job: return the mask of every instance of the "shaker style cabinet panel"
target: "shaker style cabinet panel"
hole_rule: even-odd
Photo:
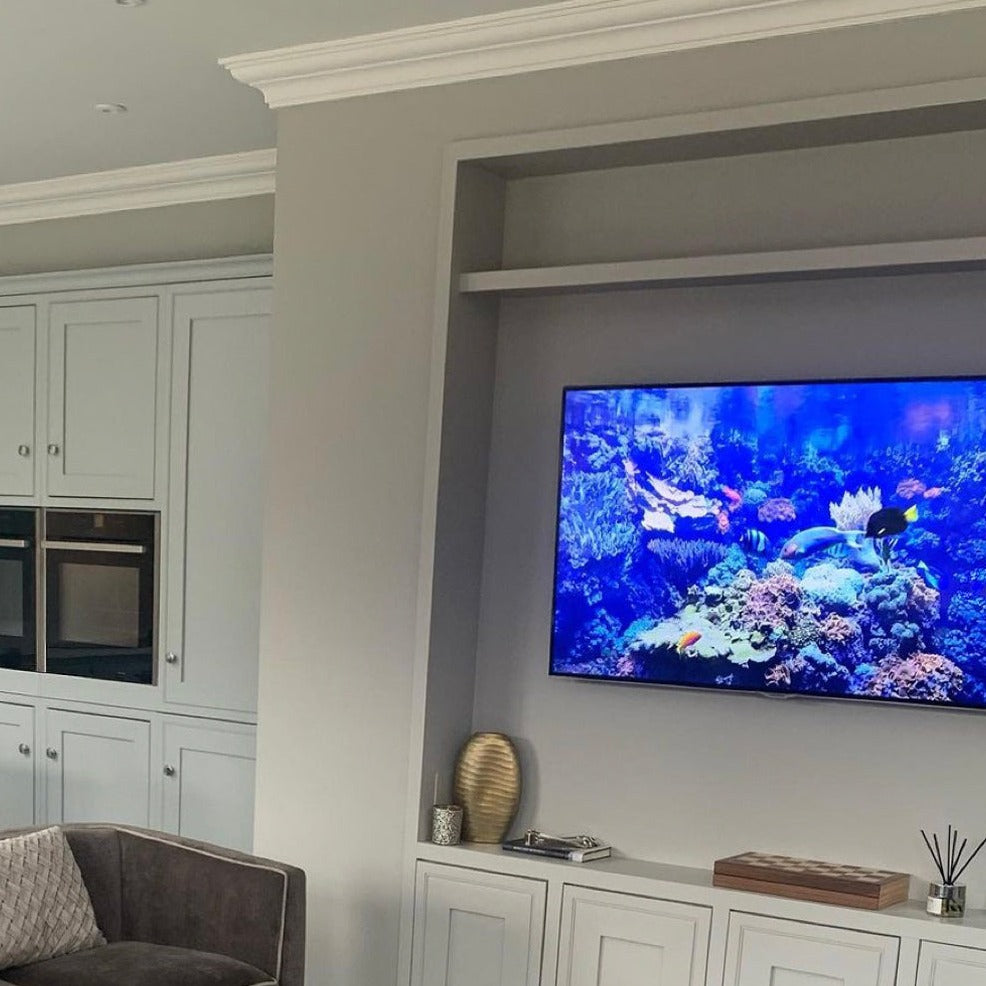
[[[546,886],[544,882],[436,864],[420,862],[417,867],[412,958],[411,986],[538,986],[543,942]]]
[[[45,719],[45,785],[47,804],[47,819],[50,824],[85,822],[107,822],[150,827],[150,721],[48,709]]]
[[[36,315],[34,306],[0,308],[0,496],[32,496],[35,491],[35,407]]]
[[[898,938],[770,918],[736,912],[730,914],[724,986],[894,986],[899,945]]]
[[[921,942],[917,986],[982,986],[986,981],[986,950],[954,946],[925,941]]]
[[[167,357],[159,329],[157,297],[55,303],[50,308],[48,360],[47,493],[53,496],[153,499],[155,495],[155,471],[159,418],[164,416],[160,398],[166,389]]]
[[[571,886],[564,887],[557,986],[702,986],[705,982],[711,915],[709,908]]]
[[[214,725],[192,725],[168,719],[164,721],[163,812],[163,829],[179,835],[247,852],[253,849],[254,781],[256,752],[255,731],[252,727],[218,723]]]
[[[16,704],[0,703],[0,829],[27,827],[35,824],[35,785],[34,708]]]
[[[211,292],[178,297],[175,303],[173,346],[171,497],[169,527],[169,596],[165,692],[168,703],[251,712],[256,710],[264,480],[267,430],[271,292],[265,288],[232,292]]]

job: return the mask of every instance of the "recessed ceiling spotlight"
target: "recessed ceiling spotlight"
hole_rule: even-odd
[[[115,0],[116,4],[123,7],[136,7],[144,5],[149,1],[147,0]]]
[[[94,105],[94,109],[99,113],[108,115],[115,114],[120,114],[128,112],[128,106],[118,103],[99,103]]]

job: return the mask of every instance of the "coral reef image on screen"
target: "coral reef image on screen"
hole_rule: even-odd
[[[986,689],[986,380],[952,379],[758,385],[566,390],[564,399],[551,664],[551,673],[669,684],[985,707]]]

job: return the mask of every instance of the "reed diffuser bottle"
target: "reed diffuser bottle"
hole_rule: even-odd
[[[931,841],[922,828],[921,833],[940,878],[940,882],[930,882],[926,909],[929,914],[945,918],[959,918],[965,915],[966,887],[958,882],[965,870],[986,844],[986,837],[963,862],[963,857],[968,842],[965,838],[959,846],[959,832],[949,824],[944,841],[944,853],[937,833],[932,833]]]

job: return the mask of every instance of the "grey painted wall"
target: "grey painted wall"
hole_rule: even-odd
[[[0,227],[0,275],[83,269],[149,262],[189,260],[268,253],[272,250],[274,201],[273,196],[258,196],[245,199],[189,204]]]
[[[563,127],[981,73],[986,16],[975,13],[761,43],[290,109],[279,113],[275,301],[277,312],[272,371],[272,444],[265,547],[256,836],[260,851],[300,863],[309,873],[310,986],[380,986],[394,982],[399,916],[416,600],[442,151],[454,139]]]
[[[754,848],[931,874],[918,829],[953,821],[969,831],[979,829],[986,814],[986,790],[975,782],[986,732],[986,715],[832,702],[774,699],[547,678],[561,390],[565,385],[986,372],[981,329],[986,273],[960,273],[509,300],[501,308],[474,723],[476,729],[501,729],[519,738],[525,761],[525,797],[517,827],[600,833],[628,855],[708,868],[719,857]],[[986,881],[974,868],[969,874],[970,891],[981,901]]]

